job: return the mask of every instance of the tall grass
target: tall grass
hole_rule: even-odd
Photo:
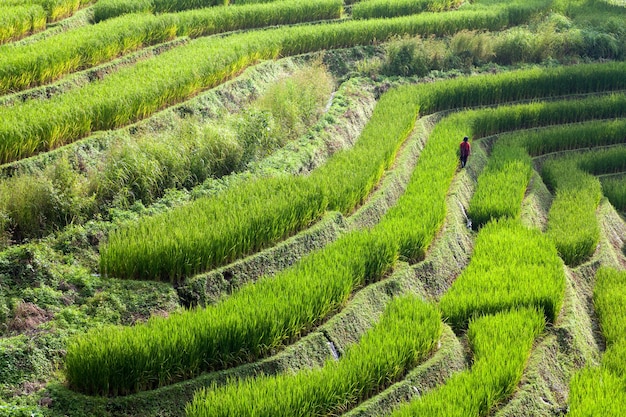
[[[530,157],[524,148],[518,147],[512,147],[498,142],[494,147],[487,166],[478,179],[476,190],[471,199],[468,215],[477,227],[485,224],[490,220],[502,217],[519,218],[522,201],[533,171]]]
[[[486,103],[498,103],[534,99],[538,97],[545,97],[605,91],[620,90],[626,88],[626,81],[623,76],[626,66],[619,63],[561,66],[554,68],[538,68],[492,75],[478,76],[471,82],[464,78],[437,83],[437,90],[425,91],[420,100],[423,108],[430,112],[440,111],[445,109],[471,107]],[[532,113],[524,117],[520,117],[519,128],[534,127],[539,120],[531,114],[551,105],[550,103],[536,103]],[[498,117],[490,116],[479,130],[483,133],[510,130],[498,122]],[[553,123],[563,120],[576,121],[584,113],[573,106],[560,113]],[[605,109],[611,107],[623,114],[618,106],[623,106],[623,95],[615,95],[613,104],[606,102],[601,106]],[[541,125],[549,125],[551,120],[548,112],[542,112]],[[494,112],[511,110],[495,108]],[[602,113],[602,108],[598,108],[598,114]]]
[[[392,383],[421,361],[434,349],[442,331],[441,318],[436,308],[412,296],[393,299],[385,310],[379,322],[363,336],[359,343],[348,348],[339,361],[328,360],[323,368],[302,371],[294,375],[285,374],[272,377],[263,377],[236,382],[223,387],[200,390],[186,409],[186,415],[190,417],[213,416],[294,416],[333,415],[361,401]]]
[[[532,308],[524,308],[516,311],[502,311],[495,315],[476,318],[470,321],[468,331],[468,340],[473,353],[472,369],[453,375],[445,384],[401,407],[390,416],[394,417],[422,416],[443,417],[483,417],[489,415],[494,406],[506,400],[514,391],[521,378],[535,339],[544,329],[544,317],[542,313]]]
[[[44,29],[46,26],[46,14],[44,10],[40,5],[32,4],[27,5],[9,6],[0,5],[0,43],[18,39],[31,33]]]
[[[386,0],[369,0],[356,3],[352,8],[352,17],[355,19],[367,19],[385,17],[394,17],[420,13],[425,11],[436,12],[441,12],[460,5],[462,1],[454,0],[422,0],[418,1],[412,0],[397,0],[393,2]]]
[[[153,388],[196,376],[200,373],[258,359],[306,332],[345,303],[354,289],[381,277],[393,265],[397,255],[397,247],[390,236],[368,232],[357,232],[348,235],[323,249],[303,259],[293,267],[274,276],[243,288],[221,302],[208,308],[182,312],[166,318],[151,318],[147,323],[129,327],[108,327],[74,338],[68,345],[66,360],[66,373],[69,384],[72,388],[89,394],[120,395]]]
[[[473,128],[477,135],[484,136],[506,131],[567,123],[572,123],[597,119],[606,119],[626,116],[626,94],[612,94],[607,96],[595,97],[566,101],[537,103],[516,107],[499,107],[478,113],[473,123]],[[562,139],[562,147],[571,142],[571,139]],[[618,140],[612,134],[608,134],[615,139],[606,141]],[[598,143],[604,141],[598,137]]]
[[[577,164],[581,169],[594,175],[597,175],[626,172],[626,146],[616,146],[610,148],[595,150],[597,151],[582,154],[579,156],[574,158]]]
[[[478,227],[493,218],[506,216],[515,218],[519,216],[522,199],[532,171],[531,163],[527,150],[535,154],[539,152],[552,152],[579,148],[607,145],[623,141],[621,128],[626,126],[623,120],[614,120],[553,127],[507,135],[499,140],[494,149],[486,169],[478,179],[478,186],[470,202],[469,216]],[[593,252],[600,236],[594,212],[600,197],[597,181],[570,164],[556,166],[549,162],[544,170],[544,178],[550,187],[559,189],[551,214],[553,223],[549,233],[557,243],[557,247],[567,263],[579,263]],[[610,169],[621,170],[626,153],[616,149],[609,155],[604,152],[575,157],[579,165],[586,161],[588,171],[593,171],[593,167],[605,170]],[[611,110],[594,115],[596,109],[603,107],[596,98],[572,102],[564,106],[564,110],[575,107],[577,111],[589,109],[585,116],[598,117],[611,116]],[[554,119],[560,120],[559,111],[554,111]],[[614,109],[621,113],[622,106],[617,104]],[[499,125],[507,118],[497,118]],[[497,114],[509,110],[496,110]],[[559,181],[566,184],[556,185]]]
[[[595,212],[602,196],[602,189],[598,179],[589,174],[584,172],[573,166],[565,164],[562,168],[556,168],[551,165],[546,165],[544,172],[549,170],[554,171],[559,170],[558,175],[562,175],[562,179],[568,178],[568,184],[559,184],[556,189],[556,194],[549,213],[547,234],[555,243],[561,256],[566,264],[574,266],[584,262],[594,253],[600,237],[600,231]]]
[[[258,28],[273,25],[298,23],[318,20],[335,19],[341,17],[342,7],[342,0],[321,0],[313,2],[283,1],[269,5],[248,5],[224,8],[212,8],[180,13],[159,15],[135,14],[66,32],[33,44],[0,48],[0,94],[17,91],[30,87],[47,83],[73,71],[92,67],[137,49],[183,36],[197,37],[241,29]]]
[[[626,296],[623,290],[626,283],[626,272],[607,268],[600,268],[596,275],[596,284],[594,290],[594,304],[607,345],[600,369],[586,369],[576,374],[571,381],[570,408],[570,414],[575,417],[584,416],[619,416],[623,414],[626,397],[626,332],[623,325],[626,318]]]
[[[188,98],[199,91],[214,86],[260,60],[321,50],[367,44],[397,35],[426,33],[444,35],[463,29],[491,29],[500,28],[508,23],[509,10],[499,6],[487,11],[457,11],[444,14],[432,13],[399,18],[361,21],[272,29],[257,33],[244,33],[218,39],[199,39],[130,68],[121,70],[103,80],[41,102],[32,101],[5,109],[0,115],[0,162],[7,162],[19,159],[69,143],[95,130],[112,129],[148,116],[162,108]],[[594,82],[593,89],[600,88],[615,77],[609,74],[619,68],[606,66],[604,71],[598,70],[593,80],[601,79],[599,84]],[[590,87],[589,80],[584,80],[579,88]],[[622,80],[611,87],[617,88],[626,81]]]
[[[565,279],[562,263],[552,241],[537,230],[529,229],[516,220],[508,219],[502,219],[488,223],[483,227],[476,238],[474,252],[470,264],[439,302],[444,316],[455,329],[463,329],[472,317],[515,308],[530,307],[542,309],[548,321],[554,322],[560,310],[563,298]]]

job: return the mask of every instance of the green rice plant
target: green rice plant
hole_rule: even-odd
[[[570,382],[569,409],[568,416],[575,417],[621,417],[624,412],[624,404],[626,404],[626,383],[624,378],[618,376],[606,369],[602,368],[593,369],[587,368],[574,374]]]
[[[626,114],[626,94],[612,94],[607,96],[585,98],[585,99],[554,102],[536,103],[519,107],[503,106],[479,113],[473,122],[473,128],[477,135],[484,136],[512,130],[567,123],[572,123],[589,120],[622,117]],[[569,139],[563,139],[564,144],[568,143]],[[610,132],[610,136],[617,135]],[[616,137],[610,141],[617,141]]]
[[[533,171],[531,159],[526,150],[520,147],[514,147],[498,142],[494,147],[487,166],[478,179],[476,190],[471,199],[468,215],[476,227],[482,226],[491,220],[502,217],[519,218],[521,210],[521,204]]]
[[[583,262],[594,253],[600,237],[599,225],[595,216],[595,211],[599,203],[602,194],[600,182],[594,177],[572,168],[570,172],[580,182],[575,188],[561,189],[557,190],[555,198],[549,212],[547,234],[553,240],[566,264],[574,266]]]
[[[36,43],[22,46],[12,45],[0,48],[0,94],[20,90],[52,81],[70,72],[95,66],[132,51],[182,36],[199,37],[223,32],[282,24],[292,24],[315,20],[334,19],[340,17],[342,8],[341,0],[321,0],[313,2],[282,1],[273,5],[256,5],[196,10],[180,13],[159,15],[135,14],[66,32]]]
[[[394,17],[420,13],[425,11],[440,12],[454,7],[458,7],[461,2],[457,0],[422,0],[418,1],[412,0],[402,0],[391,2],[387,0],[369,0],[359,2],[352,7],[352,17],[355,19],[367,19],[385,17]]]
[[[211,6],[224,5],[228,5],[230,0],[99,0],[94,6],[94,22],[98,22],[128,14],[141,12],[146,13],[151,13],[176,12],[191,9],[207,8]]]
[[[437,90],[425,90],[420,100],[424,111],[428,113],[447,109],[472,107],[489,102],[495,104],[512,101],[531,100],[536,98],[593,92],[619,90],[626,87],[626,81],[623,76],[626,66],[619,63],[605,65],[588,65],[564,66],[548,69],[542,68],[520,71],[513,71],[496,75],[473,76],[472,79],[462,78],[437,83]],[[488,124],[477,129],[482,132],[501,132],[511,129],[504,126],[498,126],[497,117],[492,116],[487,119]],[[571,106],[567,111],[560,112],[559,119],[566,120],[570,123],[580,119],[582,112],[575,111],[575,106]],[[623,96],[616,95],[614,104],[604,103],[603,108],[615,108],[623,102]],[[537,126],[529,119],[525,124],[518,123],[519,128]],[[543,125],[550,124],[549,112],[542,115]],[[535,112],[550,105],[550,103],[538,103]],[[598,109],[600,115],[604,110]],[[503,108],[504,112],[511,111]]]
[[[100,0],[94,6],[94,21],[99,22],[127,14],[138,13],[177,13],[182,11],[212,8],[212,6],[228,6],[231,2],[230,0]],[[280,3],[285,0],[233,0],[231,5],[245,5],[267,3],[273,3],[276,7],[280,7]],[[225,8],[217,7],[214,9],[227,9]],[[307,4],[301,2],[302,6]]]
[[[602,332],[606,340],[607,348],[603,358],[601,369],[586,369],[576,374],[571,381],[570,412],[573,416],[619,416],[623,414],[623,407],[626,401],[626,331],[623,324],[626,317],[626,296],[623,290],[626,283],[626,272],[607,268],[600,268],[596,274],[596,284],[594,290],[594,305],[600,321]]]
[[[623,290],[626,283],[626,272],[607,268],[600,268],[596,275],[596,284],[594,288],[594,305],[600,321],[602,332],[607,344],[607,350],[603,360],[604,366],[622,377],[626,377],[626,330],[623,324],[626,319],[626,295]]]
[[[99,0],[93,7],[93,19],[94,23],[99,23],[105,20],[123,16],[127,14],[146,13],[151,13],[153,9],[152,0]]]
[[[474,252],[470,264],[439,302],[443,314],[453,328],[463,329],[472,317],[515,308],[532,307],[543,311],[548,321],[554,322],[562,304],[565,281],[563,265],[551,240],[537,230],[525,228],[518,220],[508,219],[500,219],[489,223],[481,229],[476,239]]]
[[[0,6],[0,43],[15,40],[34,32],[44,29],[46,26],[46,14],[44,10],[40,5],[32,4],[25,4],[27,5],[9,6],[10,7]]]
[[[63,18],[70,16],[80,8],[92,2],[94,0],[3,0],[1,7],[7,7],[22,6],[26,7],[35,5],[43,8],[46,16],[45,20],[49,23],[50,22],[54,22]],[[45,26],[45,21],[44,22],[44,28]]]
[[[294,416],[333,415],[361,401],[389,385],[423,360],[435,347],[442,331],[441,318],[436,308],[411,295],[392,300],[385,310],[379,322],[363,336],[360,342],[349,347],[339,361],[328,360],[323,368],[301,371],[294,375],[287,374],[236,381],[226,386],[200,390],[185,410],[188,417],[215,416]]]
[[[494,315],[475,318],[470,321],[468,331],[468,340],[473,354],[472,369],[453,375],[445,384],[401,407],[391,414],[392,417],[425,416],[442,417],[483,417],[489,415],[494,406],[506,400],[514,391],[521,378],[535,339],[543,331],[545,323],[543,313],[532,308],[523,308],[516,311],[502,311]]]
[[[356,288],[381,278],[394,264],[398,250],[391,236],[369,232],[355,232],[304,258],[293,267],[274,276],[243,288],[214,306],[202,309],[181,312],[166,318],[153,317],[147,323],[129,327],[108,327],[92,331],[75,338],[68,344],[66,360],[66,375],[71,388],[90,394],[111,395],[125,394],[153,388],[196,376],[201,372],[214,370],[257,359],[277,349],[310,329],[345,303]]]
[[[556,191],[556,195],[549,213],[548,226],[548,234],[554,241],[565,262],[569,265],[577,265],[583,262],[593,254],[599,241],[600,231],[595,212],[602,196],[602,187],[599,180],[592,175],[626,170],[626,148],[618,147],[609,149],[582,154],[576,154],[560,159],[549,160],[543,165],[542,176],[547,185]]]
[[[539,130],[534,130],[523,132],[518,132],[505,139],[510,146],[520,146],[526,149],[531,156],[537,156],[549,153],[576,149],[587,148],[617,144],[625,142],[624,133],[626,129],[626,120],[622,119],[607,121],[596,121],[588,122],[572,125],[554,126]]]
[[[594,175],[598,175],[616,173],[621,173],[626,171],[626,146],[615,146],[612,147],[582,154],[574,158],[578,167],[581,169]]]
[[[79,9],[81,5],[88,3],[91,0],[36,0],[32,2],[41,4],[47,12],[49,22],[53,22],[61,19],[70,16]]]
[[[287,236],[294,230],[300,230],[312,224],[325,212],[328,204],[326,197],[319,186],[303,178],[280,177],[249,182],[226,192],[218,199],[205,198],[183,207],[163,214],[141,219],[138,223],[129,225],[111,234],[108,243],[100,248],[102,272],[108,275],[139,279],[155,279],[176,281],[181,278],[228,263],[244,255],[253,253],[265,247],[268,242],[275,242]]]
[[[391,233],[395,233],[400,243],[400,255],[408,261],[415,262],[424,258],[425,254],[433,239],[437,230],[443,225],[446,211],[445,197],[455,173],[458,164],[456,150],[459,135],[463,130],[462,117],[454,115],[443,120],[437,125],[431,134],[428,142],[421,154],[419,162],[404,193],[396,205],[392,207],[380,223],[378,227]],[[408,88],[414,94],[418,92],[413,88]]]
[[[619,211],[626,212],[626,176],[621,176],[619,177],[603,177],[600,179],[602,187],[603,193],[609,200],[614,207]]]

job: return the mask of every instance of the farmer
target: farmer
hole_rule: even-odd
[[[460,144],[460,154],[461,168],[465,167],[466,163],[471,151],[471,149],[470,145],[468,141],[468,137],[466,136]]]

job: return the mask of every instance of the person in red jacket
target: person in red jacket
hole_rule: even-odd
[[[468,137],[466,136],[460,144],[460,154],[461,168],[465,167],[468,158],[471,152],[471,147],[468,141]]]

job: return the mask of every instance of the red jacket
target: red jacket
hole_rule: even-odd
[[[464,141],[460,143],[460,153],[461,157],[467,157],[470,155],[471,149],[469,142],[466,142]]]

